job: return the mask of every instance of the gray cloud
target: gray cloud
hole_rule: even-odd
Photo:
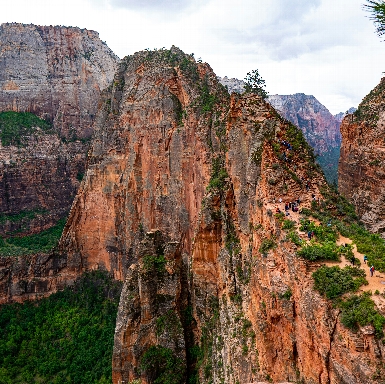
[[[129,9],[143,11],[156,11],[178,13],[194,7],[194,8],[198,6],[203,3],[202,1],[186,0],[107,0],[110,5],[113,6]]]

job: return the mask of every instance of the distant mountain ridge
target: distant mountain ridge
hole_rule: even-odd
[[[286,119],[290,121],[301,129],[307,141],[313,148],[318,157],[317,161],[322,167],[327,179],[331,183],[337,183],[338,162],[339,158],[341,142],[340,125],[342,120],[346,114],[346,112],[341,112],[334,115],[312,95],[306,95],[303,93],[297,93],[292,95],[270,95],[268,98],[269,103]],[[241,80],[233,78],[223,77],[218,80],[228,89],[229,93],[236,92],[243,93],[245,82]],[[356,109],[352,107],[347,112],[350,113],[354,112]]]

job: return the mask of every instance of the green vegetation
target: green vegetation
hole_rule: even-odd
[[[326,260],[332,260],[339,261],[339,250],[335,243],[331,242],[325,242],[322,244],[313,243],[303,246],[298,252],[299,256],[311,261]]]
[[[371,13],[371,18],[373,21],[375,25],[376,29],[378,35],[381,36],[385,34],[385,1],[383,0],[367,0],[368,4],[364,4],[364,9],[365,9]]]
[[[298,246],[302,246],[303,242],[303,240],[299,237],[298,233],[294,231],[290,231],[287,236],[287,240],[289,240],[293,243]]]
[[[18,112],[8,111],[6,112],[0,112],[0,137],[2,145],[5,146],[14,145],[20,147],[25,144],[25,137],[37,132],[39,127],[44,133],[51,133],[51,124],[45,120],[40,119],[34,114],[27,112]]]
[[[143,257],[143,268],[145,272],[154,271],[154,270],[160,273],[166,270],[165,269],[165,268],[167,261],[162,253],[158,255],[147,255]]]
[[[166,331],[174,338],[178,337],[183,331],[182,325],[180,320],[178,316],[175,311],[171,310],[170,310],[165,313],[165,314],[161,316],[156,319],[156,331],[157,335],[161,335],[164,331]]]
[[[43,209],[35,209],[37,210],[25,211],[21,211],[17,213],[5,214],[0,214],[0,224],[4,224],[9,221],[10,222],[15,223],[20,222],[25,219],[30,220],[34,219],[37,215],[42,215],[48,213],[48,211]]]
[[[247,73],[246,77],[244,78],[245,86],[244,88],[246,93],[254,93],[260,96],[264,99],[268,98],[268,93],[265,89],[266,87],[265,82],[260,75],[257,69],[255,70],[251,70],[253,71]]]
[[[372,325],[375,330],[375,337],[380,338],[384,336],[383,328],[385,324],[385,317],[378,313],[375,309],[374,303],[370,297],[370,293],[365,292],[361,295],[353,295],[346,300],[340,303],[340,307],[342,308],[341,319],[342,323],[347,327],[357,332],[359,326]]]
[[[56,225],[48,229],[37,234],[21,237],[14,237],[3,239],[0,243],[0,256],[18,256],[39,253],[48,253],[55,247],[61,236],[67,219],[60,219]]]
[[[289,230],[295,228],[296,224],[296,222],[291,220],[287,220],[287,219],[283,221],[282,228],[284,230]]]
[[[0,310],[0,383],[9,384],[44,383],[66,384],[70,383],[85,384],[104,384],[111,383],[111,360],[116,317],[121,287],[121,283],[113,281],[105,272],[95,271],[84,275],[71,287],[36,302],[27,302],[23,304],[11,304],[3,305]]]
[[[282,299],[290,300],[290,299],[292,295],[292,293],[290,289],[288,289],[288,290],[284,292],[284,293],[279,296]]]
[[[262,254],[266,254],[271,250],[277,247],[277,245],[274,238],[268,238],[270,239],[265,239],[263,240],[259,249],[259,252]]]
[[[324,295],[329,299],[333,299],[342,295],[347,292],[354,292],[358,290],[361,285],[367,285],[368,283],[365,278],[365,272],[358,268],[348,266],[342,269],[337,266],[331,267],[323,266],[313,273],[314,285],[315,289],[319,291],[323,295]]]
[[[175,353],[170,349],[158,345],[156,346],[151,346],[143,355],[141,359],[141,369],[145,372],[148,377],[150,382],[154,384],[179,384],[184,382],[185,376],[185,365],[183,361],[175,355]]]
[[[226,178],[228,178],[228,174],[224,165],[224,161],[221,157],[217,157],[212,159],[212,167],[211,178],[207,187],[208,192],[209,191],[219,191],[219,192],[223,191],[224,187],[226,184]]]
[[[312,204],[312,210],[303,209],[301,212],[308,216],[313,216],[321,222],[323,228],[332,228],[343,236],[350,238],[356,244],[358,252],[365,254],[368,258],[368,264],[374,265],[377,271],[385,272],[385,240],[378,235],[370,233],[358,220],[354,207],[334,189],[330,187],[320,191],[325,199],[318,204]],[[347,251],[340,248],[341,254]],[[347,258],[349,259],[352,255],[348,253]]]
[[[317,156],[316,162],[320,165],[329,184],[336,185],[338,184],[338,165],[340,154],[340,147],[334,147],[336,148],[331,148],[327,151],[319,154]]]

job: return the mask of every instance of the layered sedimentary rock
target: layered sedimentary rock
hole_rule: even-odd
[[[169,50],[139,52],[122,60],[112,84],[104,93],[95,125],[95,133],[86,174],[74,203],[58,249],[51,255],[32,256],[27,260],[1,260],[1,287],[18,299],[46,294],[50,287],[59,288],[84,270],[105,268],[124,281],[117,320],[112,364],[114,384],[127,383],[139,378],[144,383],[152,383],[161,373],[165,382],[188,382],[244,384],[266,380],[313,383],[376,383],[373,372],[383,375],[384,343],[375,339],[372,327],[362,328],[355,334],[340,324],[340,311],[314,290],[311,274],[317,266],[297,256],[297,249],[275,215],[275,202],[281,197],[287,202],[300,197],[302,207],[309,207],[313,198],[318,199],[326,183],[301,132],[256,95],[229,95],[207,64],[196,62],[175,47]],[[290,142],[290,150],[281,142]]]
[[[329,150],[330,147],[339,147],[341,143],[341,138],[338,121],[313,95],[307,95],[300,93],[292,95],[273,95],[269,96],[269,101],[283,116],[301,129],[310,145],[314,148],[316,152],[321,154]]]
[[[207,64],[198,63],[177,49],[141,52],[123,59],[111,88],[106,91],[96,125],[94,142],[85,179],[72,208],[59,250],[69,260],[75,260],[82,269],[105,268],[124,281],[116,328],[113,362],[113,383],[127,383],[139,378],[146,383],[152,383],[158,372],[153,359],[160,364],[172,363],[173,379],[183,381],[198,375],[200,382],[248,383],[265,380],[317,383],[374,383],[373,370],[384,357],[383,344],[375,339],[371,329],[354,334],[340,325],[339,310],[314,291],[311,276],[314,266],[296,256],[296,246],[288,240],[274,215],[272,202],[280,197],[289,200],[300,197],[304,206],[309,206],[312,194],[319,198],[319,189],[326,185],[300,132],[277,114],[271,106],[255,95],[228,95]],[[290,152],[281,144],[284,139],[294,147]],[[308,191],[301,180],[307,180],[309,187]]]
[[[23,139],[23,145],[17,147],[12,145],[0,145],[0,236],[20,235],[38,232],[53,225],[59,219],[67,215],[85,170],[86,158],[101,90],[107,87],[112,80],[117,63],[117,58],[112,52],[99,38],[97,32],[71,27],[48,27],[13,23],[0,25],[0,111],[30,112],[50,122],[53,130],[48,134],[41,132]]]
[[[100,92],[109,85],[114,74],[118,58],[100,39],[97,32],[79,28],[56,26],[39,26],[14,23],[0,25],[0,110],[28,111],[52,122],[59,135],[68,139],[83,138],[89,138],[92,133],[92,127],[97,108]]]
[[[384,236],[385,232],[385,215],[384,211],[385,195],[384,181],[385,177],[384,169],[385,157],[384,133],[385,129],[385,78],[383,78],[378,86],[371,91],[363,100],[356,111],[352,114],[345,117],[341,125],[342,142],[339,169],[339,189],[356,207],[357,211],[367,228]]]

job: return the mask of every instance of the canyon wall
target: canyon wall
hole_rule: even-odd
[[[329,183],[337,183],[338,162],[340,153],[341,137],[339,127],[345,113],[342,112],[334,116],[329,112],[327,108],[320,103],[314,96],[299,93],[291,95],[269,95],[268,101],[283,117],[291,122],[301,129],[308,143],[311,145],[318,157],[317,161],[321,166]],[[217,79],[231,92],[244,93],[244,81],[233,78],[225,77]],[[355,108],[350,108],[349,113],[354,112]]]
[[[0,155],[0,236],[5,237],[37,233],[55,224],[58,220],[67,216],[85,170],[88,149],[101,91],[109,85],[113,77],[118,59],[108,47],[100,40],[97,32],[77,28],[56,26],[38,26],[13,23],[0,25],[0,111],[30,112],[49,122],[51,129],[47,132],[35,129],[31,134],[22,137],[22,143],[18,145],[7,143],[3,137],[5,128],[0,121],[1,138]],[[18,116],[11,116],[16,120]]]
[[[253,94],[229,95],[207,63],[196,63],[193,58],[174,47],[169,50],[139,52],[122,60],[112,83],[103,93],[95,123],[92,145],[87,162],[88,167],[74,202],[59,245],[51,255],[37,255],[16,259],[0,258],[0,284],[7,297],[2,301],[40,297],[71,282],[85,270],[103,268],[124,282],[117,318],[112,366],[114,384],[124,384],[139,378],[142,383],[152,383],[161,373],[165,382],[187,382],[244,384],[266,380],[329,384],[379,383],[373,374],[384,377],[385,348],[383,341],[376,339],[372,327],[365,327],[353,332],[341,325],[340,310],[314,290],[312,272],[321,265],[298,258],[297,247],[275,214],[279,197],[285,202],[301,199],[301,208],[310,208],[314,199],[319,200],[328,186],[302,133],[273,109],[270,104]]]
[[[385,124],[385,78],[382,78],[381,83],[365,97],[355,112],[345,117],[341,125],[342,142],[339,166],[339,190],[344,195],[354,204],[361,219],[369,230],[385,236],[385,214],[384,210],[385,196],[384,180],[385,148],[384,138]]]
[[[124,281],[116,328],[113,361],[113,383],[120,384],[140,378],[143,383],[152,383],[159,372],[156,364],[172,364],[173,381],[198,380],[203,383],[248,383],[265,380],[317,383],[374,383],[373,370],[381,367],[385,354],[383,345],[368,329],[353,333],[340,324],[340,311],[314,291],[311,274],[318,266],[296,256],[297,245],[291,242],[274,214],[275,204],[280,196],[287,202],[300,197],[303,207],[310,207],[313,194],[316,199],[327,186],[308,145],[298,129],[278,115],[270,105],[255,95],[228,95],[208,65],[199,63],[176,48],[169,50],[139,52],[122,60],[111,87],[105,91],[95,127],[95,135],[86,175],[72,208],[58,251],[83,269],[105,268]],[[292,144],[292,150],[285,149],[283,139]]]

